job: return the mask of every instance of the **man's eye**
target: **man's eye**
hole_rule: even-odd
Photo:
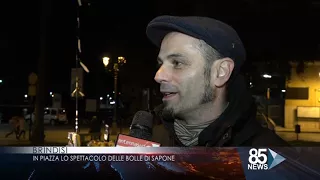
[[[182,63],[177,61],[173,61],[174,68],[175,67],[179,67],[183,64]]]

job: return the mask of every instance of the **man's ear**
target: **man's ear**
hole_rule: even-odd
[[[228,58],[221,58],[223,59],[219,59],[214,62],[211,68],[211,78],[213,85],[217,87],[221,87],[225,85],[229,79],[231,75],[234,68],[234,62],[232,59]]]

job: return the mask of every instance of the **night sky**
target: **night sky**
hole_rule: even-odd
[[[245,45],[248,55],[248,62],[255,61],[261,61],[314,60],[319,59],[320,30],[319,25],[320,13],[320,5],[309,1],[301,1],[294,4],[292,1],[275,1],[271,4],[268,0],[206,1],[201,0],[193,1],[177,1],[167,0],[145,1],[139,0],[131,1],[84,0],[80,13],[81,28],[80,33],[83,53],[81,59],[87,65],[91,72],[85,75],[85,92],[89,97],[103,95],[106,90],[112,90],[112,76],[104,71],[101,57],[108,55],[114,59],[118,56],[125,56],[128,62],[121,72],[120,78],[122,83],[131,82],[145,86],[153,84],[153,76],[156,70],[156,57],[158,49],[149,42],[145,34],[145,27],[150,20],[158,15],[198,15],[209,16],[223,21],[234,27],[238,32]],[[40,3],[36,1],[4,1],[0,6],[1,27],[0,32],[0,48],[1,52],[0,79],[4,80],[0,88],[2,96],[10,93],[20,97],[27,92],[28,74],[32,72],[37,72],[37,62],[39,55]],[[67,96],[70,92],[70,69],[75,66],[76,40],[76,11],[77,5],[75,0],[68,1],[54,1],[50,21],[47,22],[49,51],[50,57],[46,60],[49,67],[46,73],[48,91],[58,92]]]

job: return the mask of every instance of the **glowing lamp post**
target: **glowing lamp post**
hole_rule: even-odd
[[[117,85],[118,87],[118,82],[119,64],[120,66],[126,63],[126,59],[124,57],[120,56],[119,58],[118,56],[118,61],[114,63],[113,64],[113,68],[112,68],[114,75],[114,103],[115,101],[114,106],[113,123],[112,122],[111,133],[112,135],[116,135],[117,133],[117,113],[118,103],[118,99],[117,94],[118,96],[118,90]],[[110,58],[108,57],[103,57],[102,59],[105,67],[105,69],[109,69],[107,68],[110,62]]]
[[[106,69],[109,63],[110,58],[108,57],[103,57],[103,63],[105,67]]]

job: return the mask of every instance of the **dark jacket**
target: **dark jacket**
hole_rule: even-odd
[[[228,96],[229,106],[222,114],[220,117],[207,127],[199,134],[198,141],[199,146],[215,147],[232,146],[248,146],[259,147],[282,146],[288,146],[290,145],[271,130],[261,124],[261,121],[257,120],[256,116],[257,112],[257,108],[254,100],[249,92],[246,88],[242,77],[236,79],[229,89],[230,94]],[[162,146],[184,146],[177,137],[175,133],[173,124],[174,120],[172,119],[162,119],[162,125],[155,126],[153,130],[153,141],[161,143]],[[157,110],[157,115],[161,116],[161,110]]]

